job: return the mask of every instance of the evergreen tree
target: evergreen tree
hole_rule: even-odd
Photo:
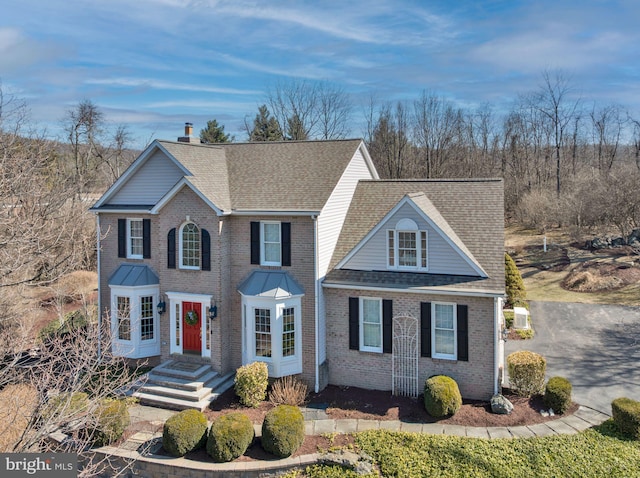
[[[286,140],[298,140],[303,141],[308,139],[308,134],[304,127],[304,125],[299,115],[295,114],[291,117],[287,119],[287,129]]]
[[[280,141],[284,139],[281,127],[275,118],[270,115],[266,105],[259,106],[259,111],[254,120],[254,124],[253,129],[250,133],[249,138],[250,141]]]
[[[208,121],[206,127],[200,131],[200,139],[202,143],[212,144],[217,143],[225,143],[232,142],[235,138],[224,132],[224,125],[219,125],[216,119]]]
[[[526,292],[523,280],[519,271],[514,261],[509,255],[505,253],[505,281],[507,300],[505,306],[510,307],[522,305],[526,299]]]

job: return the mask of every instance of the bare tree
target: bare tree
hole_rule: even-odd
[[[561,164],[562,148],[568,131],[581,100],[571,98],[572,91],[569,80],[562,72],[556,70],[553,74],[546,70],[543,74],[543,83],[538,92],[531,95],[530,100],[532,107],[536,109],[548,123],[555,158],[556,194],[560,196],[561,186]]]
[[[349,122],[351,111],[351,104],[348,96],[344,90],[327,82],[314,82],[296,79],[286,82],[280,82],[268,90],[267,97],[267,102],[271,111],[280,125],[288,125],[289,121],[296,119],[298,137],[317,139],[338,139],[346,137],[349,131]]]
[[[600,108],[596,108],[595,104],[590,114],[593,136],[592,141],[595,159],[597,163],[599,171],[609,173],[612,168],[618,152],[625,121],[621,107],[617,105],[610,105]]]
[[[372,137],[368,144],[371,156],[382,177],[393,179],[411,177],[414,169],[412,164],[411,145],[409,138],[409,118],[405,105],[399,101],[394,108],[389,104],[384,105],[380,110],[377,122],[373,128]]]

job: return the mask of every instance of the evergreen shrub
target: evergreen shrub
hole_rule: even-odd
[[[252,362],[237,369],[235,378],[234,387],[235,392],[242,404],[248,407],[258,407],[262,401],[266,400],[268,383],[268,371],[267,364],[263,362]]]
[[[207,453],[217,462],[228,462],[233,460],[244,454],[247,449],[251,444],[255,435],[253,425],[247,416],[240,412],[232,412],[215,420],[210,428],[206,448]]]
[[[543,397],[543,401],[546,407],[553,409],[554,413],[563,414],[568,410],[571,404],[572,384],[565,378],[557,376],[549,379],[545,388],[545,392]]]
[[[505,253],[505,283],[507,299],[504,306],[511,308],[515,306],[526,306],[526,291],[522,277],[515,263],[509,254]]]
[[[536,353],[528,351],[516,351],[507,356],[507,367],[511,386],[518,395],[529,397],[540,393],[544,390],[546,367],[546,360],[540,355]]]
[[[613,400],[611,405],[612,409],[613,420],[619,430],[624,434],[637,440],[640,440],[640,402],[626,397],[623,397]]]
[[[106,446],[118,440],[123,436],[124,432],[130,423],[130,416],[128,411],[127,404],[124,400],[116,399],[107,399],[102,401],[96,412],[97,422],[93,437],[94,445],[99,446]]]
[[[433,417],[437,418],[455,414],[460,408],[462,404],[462,398],[457,383],[453,378],[443,375],[430,377],[426,380],[424,388],[424,403],[426,411]]]
[[[165,423],[163,429],[163,446],[166,451],[173,456],[178,457],[184,456],[185,454],[198,449],[205,445],[207,438],[207,431],[208,425],[206,417],[203,413],[197,410],[190,409],[184,410],[168,419]]]
[[[268,452],[282,458],[287,457],[294,453],[302,444],[304,440],[304,419],[302,413],[298,407],[287,405],[279,405],[268,412],[264,420],[262,427],[262,447]]]

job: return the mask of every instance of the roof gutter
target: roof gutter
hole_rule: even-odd
[[[321,211],[311,210],[239,210],[235,209],[231,211],[231,215],[244,216],[253,216],[257,215],[264,216],[308,216],[314,218],[319,215]]]
[[[504,292],[500,292],[484,290],[460,289],[456,290],[432,288],[399,288],[380,286],[375,286],[360,284],[349,284],[331,283],[323,282],[321,287],[338,289],[375,291],[397,293],[435,294],[446,295],[460,295],[478,297],[488,297],[495,298],[504,296]]]

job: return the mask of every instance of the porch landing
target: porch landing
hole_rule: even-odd
[[[151,370],[148,374],[146,383],[135,392],[134,396],[138,398],[141,404],[176,410],[195,409],[203,411],[224,392],[234,385],[234,372],[221,375],[213,370],[210,365],[184,362],[169,360]]]

